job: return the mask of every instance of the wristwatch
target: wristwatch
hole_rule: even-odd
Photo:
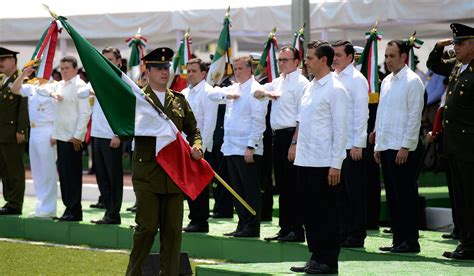
[[[297,140],[296,139],[292,139],[291,141],[291,145],[296,145],[297,144]]]

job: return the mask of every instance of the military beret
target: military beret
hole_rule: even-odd
[[[142,59],[145,63],[148,66],[162,68],[169,68],[171,65],[170,61],[171,62],[174,55],[174,53],[172,49],[165,47],[162,47],[154,49],[145,56]]]
[[[19,54],[19,52],[14,51],[7,49],[3,47],[0,47],[0,58],[12,57],[16,57],[17,54]]]
[[[453,42],[460,42],[466,39],[473,38],[474,38],[474,28],[468,26],[463,24],[457,23],[453,23],[449,26],[452,30],[453,34]]]

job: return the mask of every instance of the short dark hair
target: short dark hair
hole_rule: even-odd
[[[78,65],[77,59],[73,56],[67,56],[63,57],[60,61],[60,63],[67,62],[71,63],[73,68],[76,69]]]
[[[354,59],[355,51],[353,45],[350,41],[345,41],[339,40],[333,43],[332,42],[332,47],[335,47],[344,46],[344,51],[346,55],[352,55],[352,62]]]
[[[409,54],[410,48],[406,42],[402,40],[398,40],[398,39],[396,40],[392,40],[387,43],[387,45],[391,46],[396,45],[399,50],[400,55],[404,53],[407,54]]]
[[[190,59],[187,63],[187,65],[192,64],[198,64],[201,71],[203,71],[207,72],[208,70],[207,63],[206,63],[199,58],[194,58]]]
[[[300,60],[299,51],[299,50],[294,47],[290,46],[286,46],[282,47],[279,51],[280,53],[286,51],[292,52],[293,54],[293,58],[299,60]]]
[[[121,61],[122,57],[119,49],[117,48],[111,47],[107,47],[102,50],[102,54],[109,53],[113,53],[116,59]]]
[[[308,50],[311,49],[315,49],[315,53],[318,58],[326,57],[327,58],[327,62],[326,63],[328,67],[331,67],[333,62],[334,56],[334,51],[331,45],[331,44],[326,41],[320,40],[316,40],[309,42],[307,45]]]

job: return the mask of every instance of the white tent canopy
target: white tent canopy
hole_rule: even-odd
[[[71,1],[49,0],[22,0],[3,3],[0,13],[0,45],[34,45],[51,20],[51,16],[42,7],[41,2],[49,5],[51,9],[60,15],[65,16],[76,30],[98,48],[110,45],[126,50],[125,39],[135,34],[139,26],[142,30],[142,35],[148,38],[149,49],[159,45],[176,48],[177,41],[184,31],[190,28],[194,48],[202,47],[217,40],[222,24],[225,10],[230,6],[232,23],[231,38],[238,42],[239,49],[244,51],[257,50],[261,47],[269,31],[276,26],[279,45],[291,44],[294,31],[291,27],[291,0],[274,0],[270,1],[252,0],[224,1],[200,1],[190,0],[139,2],[134,1],[90,0]],[[423,40],[450,37],[449,22],[474,23],[474,1],[470,0],[331,0],[310,0],[310,29],[312,39],[322,37],[329,40],[347,39],[362,43],[366,32],[378,21],[378,30],[384,32],[384,38],[408,38],[416,29],[418,38]],[[69,39],[66,34],[62,34],[60,46],[62,52],[72,47],[71,43],[64,42]]]

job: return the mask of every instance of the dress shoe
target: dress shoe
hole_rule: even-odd
[[[20,215],[23,213],[19,210],[18,210],[8,207],[2,207],[4,208],[0,208],[0,215]]]
[[[311,265],[314,266],[318,265],[319,264],[315,261],[313,260],[309,260],[311,261],[305,263],[304,266],[294,266],[290,267],[290,270],[294,272],[305,272],[305,269]]]
[[[135,204],[134,206],[126,208],[126,211],[132,212],[136,213],[136,210],[137,208]]]
[[[195,224],[189,224],[189,225],[183,228],[184,233],[185,232],[194,233],[207,233],[209,232],[209,228],[208,224],[201,224],[203,225]]]
[[[462,250],[459,251],[447,252],[446,251],[443,255],[448,258],[460,260],[474,260],[474,252],[469,252]],[[445,253],[449,253],[451,254],[447,254]]]
[[[233,235],[235,237],[248,238],[257,237],[257,239],[260,235],[257,233],[251,232],[244,230],[239,232],[238,232]]]
[[[59,221],[82,221],[82,218],[76,217],[72,215],[64,215],[56,219]]]
[[[378,248],[380,249],[378,250],[382,251],[387,252],[391,251],[394,247],[392,246],[383,246]]]
[[[311,264],[305,268],[304,272],[307,274],[338,274],[338,269],[336,268],[334,268],[324,264],[319,264],[319,263],[316,265],[311,265]]]
[[[241,232],[238,230],[233,231],[228,233],[225,233],[222,235],[227,236],[233,237],[236,233]]]
[[[388,234],[392,234],[392,229],[390,228],[386,228],[388,229],[385,229],[381,232]]]
[[[272,236],[266,237],[263,239],[266,241],[273,241],[278,240],[281,236],[281,231],[276,234]]]
[[[411,246],[409,245],[405,242],[402,243],[396,247],[394,247],[389,251],[392,253],[419,253],[420,251],[420,247],[418,246]]]
[[[91,220],[92,223],[100,225],[117,225],[121,224],[121,220],[119,219],[111,219],[107,217],[105,217],[99,220]]]
[[[105,209],[105,205],[101,202],[96,202],[98,203],[92,204],[91,203],[90,208]]]
[[[304,236],[302,235],[298,235],[294,232],[290,232],[288,235],[279,237],[278,240],[280,242],[304,242],[305,240]]]
[[[364,246],[364,242],[353,241],[351,240],[346,240],[342,242],[341,242],[340,246],[346,248],[363,248]]]
[[[442,235],[442,238],[447,239],[459,240],[459,236],[458,234],[454,234],[453,232],[449,233],[446,233]]]

